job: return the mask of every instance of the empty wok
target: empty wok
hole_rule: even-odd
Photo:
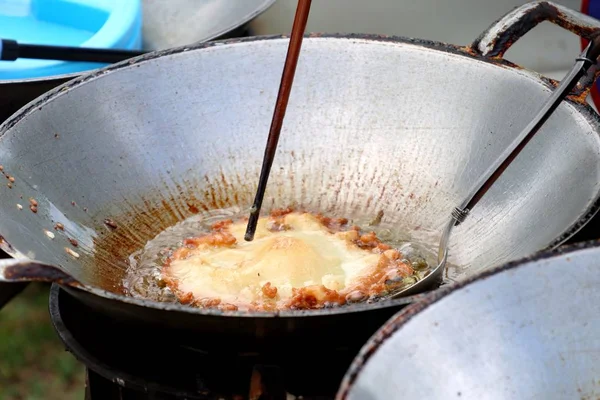
[[[72,294],[101,311],[121,318],[188,331],[285,341],[344,340],[348,331],[360,332],[365,341],[377,327],[413,298],[319,310],[259,314],[201,309],[125,296],[122,282],[129,255],[166,228],[205,209],[251,205],[288,41],[281,37],[258,37],[210,43],[153,53],[79,77],[28,104],[0,127],[0,164],[7,179],[0,189],[0,231],[3,249],[16,257],[27,257],[58,266],[58,270],[19,266],[0,269],[0,279],[11,282],[35,279],[59,281]],[[304,43],[278,151],[266,193],[265,208],[294,205],[332,215],[369,220],[383,210],[383,222],[435,247],[450,212],[478,177],[516,135],[554,88],[555,82],[514,66],[501,57],[511,43],[541,20],[553,21],[587,37],[597,29],[598,21],[549,3],[536,1],[517,10],[490,27],[472,46],[462,47],[410,39],[369,36],[310,36]],[[461,280],[479,271],[557,245],[571,236],[596,213],[600,188],[600,120],[584,100],[590,86],[583,85],[564,102],[462,225],[457,228],[450,244],[451,279]]]
[[[551,399],[597,399],[600,395],[600,360],[598,332],[600,328],[600,275],[597,268],[600,255],[599,242],[588,242],[513,263],[486,272],[448,290],[433,293],[420,302],[406,308],[384,325],[363,348],[345,378],[337,398],[350,400],[405,399]]]

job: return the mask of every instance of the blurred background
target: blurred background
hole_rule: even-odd
[[[15,400],[19,399],[36,400],[71,400],[84,398],[85,372],[83,367],[64,347],[54,332],[48,312],[48,297],[49,285],[39,284],[31,284],[27,288],[0,311],[0,400]]]
[[[297,1],[293,0],[189,0],[43,0],[0,0],[0,37],[14,39],[24,43],[104,47],[155,50],[223,37],[290,33]],[[86,373],[83,368],[65,349],[54,333],[48,314],[48,285],[32,284],[0,310],[0,400],[83,399]],[[469,44],[494,21],[526,1],[508,0],[425,0],[415,1],[393,0],[314,0],[307,28],[310,32],[369,33],[414,37],[462,45]],[[96,68],[97,64],[76,65],[31,61],[0,61],[0,110],[0,122],[32,99],[81,72]],[[580,50],[580,41],[575,35],[548,23],[543,23],[516,44],[506,55],[507,59],[554,78],[562,78]],[[107,15],[106,21],[94,27],[83,27],[81,21],[91,21],[92,16],[69,14],[73,4],[100,9]],[[563,0],[555,2],[576,10],[597,8],[598,1]],[[48,17],[39,15],[41,5],[57,7],[62,5],[68,15]],[[19,288],[0,285],[0,303]],[[67,33],[52,35],[47,33],[58,31]]]
[[[435,0],[405,1],[401,0],[313,0],[307,30],[312,32],[373,33],[419,38],[461,45],[468,45],[493,22],[515,7],[525,4],[529,1],[515,0],[455,0],[451,1]],[[516,63],[531,69],[561,78],[572,65],[573,55],[580,50],[579,38],[571,33],[550,23],[542,23],[515,44],[507,53],[506,58]],[[297,2],[293,0],[278,0],[272,7],[252,22],[251,27],[256,34],[286,33],[290,31]],[[582,0],[560,0],[553,2],[579,11],[582,7]]]

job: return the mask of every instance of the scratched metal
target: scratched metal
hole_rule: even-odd
[[[165,228],[204,209],[251,205],[288,41],[281,37],[236,39],[156,52],[79,77],[29,104],[0,127],[0,160],[6,180],[0,187],[0,245],[9,252],[59,266],[97,295],[154,308],[184,310],[183,306],[162,304],[120,296],[127,256]],[[513,139],[553,89],[552,82],[501,59],[487,58],[474,49],[412,39],[357,35],[342,36],[313,35],[306,40],[264,203],[266,208],[291,204],[340,216],[371,217],[384,210],[384,220],[407,232],[440,231],[452,209],[488,165]],[[451,238],[450,261],[461,267],[460,280],[487,268],[560,244],[584,225],[597,211],[600,183],[600,122],[595,112],[577,98],[566,100]],[[371,306],[358,305],[339,310],[290,312],[292,316],[345,312]],[[187,313],[214,314],[219,311],[185,309]]]
[[[505,54],[516,41],[541,22],[550,22],[570,31],[585,39],[590,39],[599,29],[598,20],[558,4],[546,1],[535,1],[516,8],[495,22],[475,40],[471,47],[479,53],[485,56],[495,58],[502,58]],[[591,81],[584,79],[579,86],[574,89],[573,96],[585,101],[590,89]]]
[[[600,243],[594,242],[506,265],[471,279],[469,283],[427,296],[419,303],[404,309],[383,326],[362,349],[346,375],[336,398],[340,400],[443,399],[579,399],[588,400],[600,398],[600,299],[598,265]]]

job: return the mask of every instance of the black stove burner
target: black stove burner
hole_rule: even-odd
[[[329,348],[315,343],[312,349],[262,349],[254,351],[236,351],[236,345],[232,342],[229,350],[214,350],[215,346],[199,337],[193,343],[180,341],[175,333],[153,331],[113,320],[92,310],[75,299],[57,285],[53,285],[50,296],[50,314],[56,330],[70,352],[88,368],[87,400],[140,399],[168,400],[175,399],[287,400],[299,397],[305,400],[315,399],[324,400],[333,399],[343,375],[359,348]]]

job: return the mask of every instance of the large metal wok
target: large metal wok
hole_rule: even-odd
[[[207,310],[122,296],[122,283],[128,256],[164,229],[200,211],[231,206],[249,207],[252,202],[288,40],[281,37],[254,37],[199,45],[154,53],[77,78],[30,103],[0,127],[0,164],[15,183],[0,185],[0,231],[3,249],[17,257],[25,256],[61,267],[57,270],[23,266],[0,270],[2,281],[39,280],[60,281],[71,294],[106,313],[136,321],[194,332],[225,334],[243,338],[293,341],[344,340],[349,329],[366,339],[382,323],[412,298],[322,310],[256,314]],[[586,37],[598,29],[598,21],[547,2],[537,2],[522,7],[491,26],[472,46],[463,47],[403,38],[313,35],[305,40],[277,156],[266,193],[264,208],[294,205],[334,215],[368,219],[383,211],[383,221],[414,235],[417,240],[437,245],[439,230],[472,183],[530,119],[556,83],[501,59],[508,46],[543,19],[554,22]],[[584,101],[590,87],[581,86],[565,101],[452,237],[450,262],[457,266],[452,276],[459,280],[490,267],[563,243],[597,212],[600,183],[600,120]],[[52,229],[58,223],[64,225],[64,231]]]
[[[598,265],[600,254],[599,242],[589,242],[516,262],[485,272],[450,290],[433,293],[420,302],[406,308],[384,325],[363,348],[345,377],[337,398],[350,400],[435,399],[597,399],[600,395],[600,355],[598,351],[600,323],[600,299]]]

